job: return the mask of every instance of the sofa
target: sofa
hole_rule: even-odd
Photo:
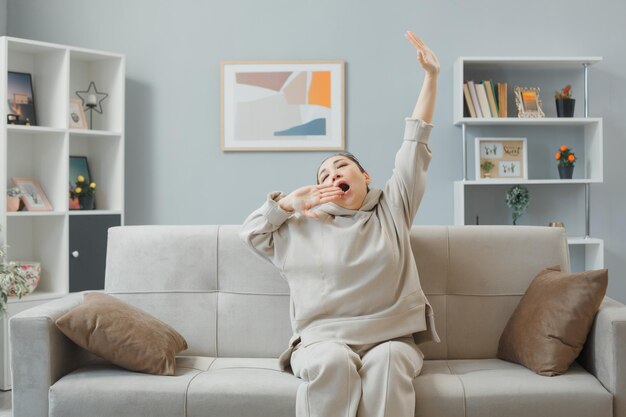
[[[189,347],[178,356],[175,376],[160,376],[131,372],[112,365],[73,344],[55,326],[56,319],[82,302],[82,293],[75,293],[17,314],[10,321],[10,344],[13,385],[12,399],[15,417],[129,416],[294,417],[297,388],[302,381],[278,368],[277,358],[286,347],[291,335],[289,316],[290,300],[287,284],[272,265],[250,252],[238,238],[239,225],[210,226],[126,226],[109,228],[105,285],[105,292],[142,309],[174,327],[186,338]],[[426,358],[421,374],[415,379],[416,417],[508,416],[626,417],[626,306],[605,296],[582,352],[564,375],[552,377],[541,376],[522,366],[496,358],[500,334],[532,279],[543,268],[559,264],[563,270],[569,270],[569,253],[565,234],[562,228],[523,226],[412,226],[411,242],[424,291],[434,309],[441,342],[420,344]]]

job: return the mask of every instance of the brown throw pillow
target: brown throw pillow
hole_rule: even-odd
[[[110,295],[95,293],[85,293],[83,303],[57,319],[56,324],[61,331],[76,344],[114,364],[129,370],[161,375],[174,375],[176,368],[176,354],[188,347],[184,338],[173,328],[143,311]]]
[[[507,361],[518,363],[543,376],[553,376],[565,373],[581,351],[600,305],[605,295],[608,282],[608,273],[607,269],[574,273],[565,273],[560,271],[560,266],[543,269],[531,283],[508,322],[500,338],[497,357]]]

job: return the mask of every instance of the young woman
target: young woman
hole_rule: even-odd
[[[276,266],[289,285],[292,303],[290,315],[294,334],[289,347],[278,359],[282,370],[292,369],[294,375],[304,380],[297,391],[296,416],[332,417],[336,416],[383,417],[413,417],[415,412],[415,394],[412,381],[421,372],[424,356],[417,344],[429,341],[440,342],[434,323],[434,313],[422,290],[410,244],[410,230],[425,188],[426,174],[432,154],[427,144],[430,133],[440,67],[436,56],[414,33],[408,32],[404,35],[417,49],[418,62],[425,71],[423,85],[411,118],[406,118],[404,140],[396,156],[394,173],[382,189],[370,188],[371,178],[352,154],[336,154],[324,160],[317,172],[317,184],[299,188],[291,193],[271,192],[265,203],[245,220],[241,230],[241,238],[252,250]]]

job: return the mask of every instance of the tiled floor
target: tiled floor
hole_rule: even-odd
[[[12,415],[11,400],[11,391],[0,391],[0,417],[11,417]]]

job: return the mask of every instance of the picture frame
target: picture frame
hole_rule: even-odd
[[[21,197],[27,211],[50,211],[54,209],[48,200],[40,184],[35,178],[13,177],[12,181],[15,186],[19,187],[22,193],[22,197]]]
[[[36,112],[33,89],[32,77],[31,74],[11,71],[8,71],[7,80],[7,123],[11,124],[30,125],[37,125]]]
[[[484,137],[477,137],[475,140],[475,177],[477,181],[508,181],[516,179],[528,180],[527,166],[527,138],[519,138]],[[489,171],[485,169],[484,164],[490,162],[493,166]]]
[[[71,98],[69,105],[69,117],[70,115],[69,124],[70,128],[79,129],[87,129],[88,127],[84,110],[80,99],[75,99]]]
[[[75,185],[78,175],[82,175],[88,183],[91,183],[92,179],[89,167],[88,158],[85,156],[76,156],[70,155],[69,174],[69,191],[71,191]],[[75,199],[69,198],[69,210],[80,210],[80,204],[77,197],[73,198]]]
[[[545,117],[545,113],[541,110],[542,102],[539,97],[540,89],[539,87],[523,87],[515,86],[513,90],[519,118],[541,118]]]
[[[341,60],[313,61],[221,61],[221,151],[308,151],[345,150],[345,62]]]

